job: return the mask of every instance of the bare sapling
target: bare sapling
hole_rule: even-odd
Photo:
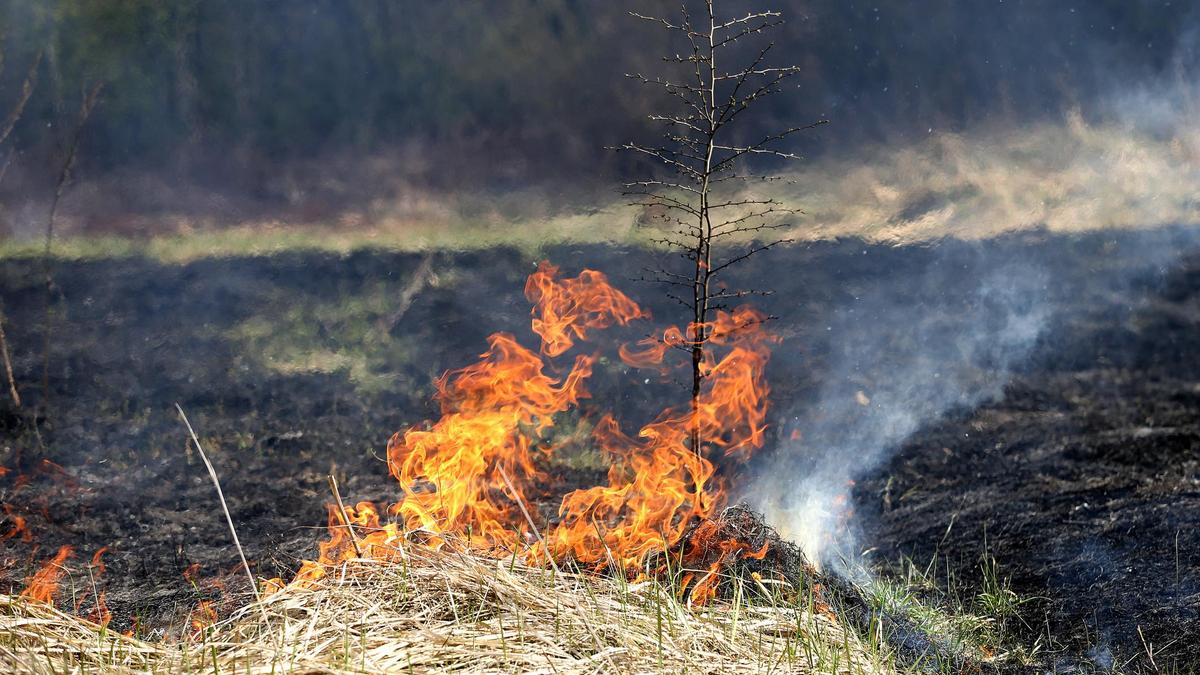
[[[677,67],[678,78],[632,74],[640,82],[661,88],[676,105],[673,112],[649,116],[663,127],[661,146],[629,142],[616,149],[648,157],[660,170],[648,179],[625,183],[623,194],[634,198],[633,205],[652,210],[667,232],[654,242],[677,250],[690,263],[685,273],[660,268],[648,270],[644,280],[668,286],[668,296],[688,309],[690,323],[684,343],[671,346],[688,351],[691,365],[691,405],[694,420],[701,399],[706,352],[711,334],[710,316],[733,300],[772,292],[765,289],[733,289],[720,282],[727,270],[769,249],[792,241],[783,235],[792,224],[785,219],[800,212],[776,199],[752,194],[747,183],[776,180],[746,169],[747,160],[792,160],[800,157],[784,148],[783,142],[794,134],[826,123],[822,120],[754,136],[760,140],[744,144],[730,132],[745,121],[745,113],[763,99],[781,91],[783,83],[801,72],[800,66],[769,66],[767,60],[774,43],[752,44],[784,22],[779,11],[764,10],[729,19],[718,17],[714,0],[705,0],[699,20],[694,19],[685,0],[677,19],[633,14],[636,18],[659,25],[687,45],[685,53],[664,57],[664,61]],[[700,426],[693,424],[690,442],[694,452],[701,452]],[[731,68],[725,66],[726,56],[735,61],[739,52],[748,48],[753,55]]]

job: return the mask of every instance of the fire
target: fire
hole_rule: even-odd
[[[328,505],[330,540],[319,544],[320,555],[317,561],[304,561],[292,583],[303,587],[324,577],[327,565],[358,557],[361,550],[363,557],[378,559],[390,559],[399,554],[393,543],[400,540],[402,534],[396,523],[383,524],[380,516],[374,505],[368,502],[362,502],[346,509],[347,519],[343,519],[336,505]],[[267,580],[263,590],[267,595],[280,590],[287,585],[280,579]]]
[[[700,579],[691,589],[688,599],[694,604],[705,604],[715,597],[721,569],[728,562],[738,557],[761,560],[767,553],[769,543],[765,542],[758,550],[752,550],[749,544],[733,539],[716,539],[717,527],[714,521],[706,520],[691,535],[684,549],[682,557],[683,562],[693,567],[708,561]],[[690,585],[699,572],[690,568],[684,575],[680,584],[680,595],[687,593]]]
[[[108,550],[109,546],[103,546],[94,553],[90,564],[95,570],[97,576],[103,575],[106,571],[106,567],[103,561],[102,557]]]
[[[543,262],[527,281],[524,294],[532,304],[532,331],[542,339],[537,352],[524,346],[511,334],[494,333],[478,363],[446,373],[435,382],[441,418],[394,434],[387,446],[388,471],[399,481],[402,497],[387,509],[388,521],[367,501],[345,508],[329,505],[330,539],[321,544],[318,560],[305,562],[292,583],[303,586],[324,576],[329,566],[356,557],[389,559],[401,556],[397,543],[414,534],[430,545],[442,546],[449,536],[475,549],[539,560],[547,556],[634,576],[657,571],[649,560],[676,546],[692,531],[683,561],[706,565],[689,597],[701,603],[714,596],[719,566],[736,557],[765,555],[736,540],[714,541],[712,532],[696,526],[727,501],[718,468],[744,461],[764,443],[768,387],[763,373],[776,337],[764,329],[765,316],[750,307],[716,312],[710,324],[666,328],[661,335],[619,348],[619,357],[630,366],[670,371],[667,355],[675,348],[691,349],[687,336],[705,334],[704,382],[697,404],[667,408],[630,437],[613,415],[582,407],[589,397],[585,387],[600,354],[579,354],[565,367],[552,362],[601,329],[649,318],[649,313],[610,284],[604,273],[585,269],[575,278],[563,278],[557,267]],[[563,415],[571,412],[595,419],[590,439],[610,462],[607,483],[562,495],[556,518],[537,523],[531,505],[548,497],[545,464],[563,445],[552,432]],[[285,586],[276,578],[265,583],[268,592]],[[691,448],[693,435],[702,441]]]
[[[111,622],[112,614],[107,605],[105,590],[99,590],[94,597],[95,606],[89,617],[103,628]],[[93,555],[90,564],[93,571],[93,584],[98,585],[101,577],[106,573],[106,567],[102,557],[108,550],[109,546],[101,546]]]
[[[47,604],[53,604],[58,592],[60,580],[65,571],[64,565],[67,559],[73,556],[75,550],[70,546],[61,546],[54,558],[43,565],[31,578],[27,586],[21,593],[21,597],[31,601]]]
[[[33,540],[32,533],[28,527],[26,518],[16,513],[14,508],[8,504],[3,504],[3,509],[4,513],[12,523],[12,528],[6,533],[0,537],[0,540],[4,540],[17,538],[26,543],[32,543]]]
[[[706,378],[696,410],[665,409],[656,420],[640,429],[637,441],[623,434],[614,418],[606,415],[596,426],[594,439],[613,461],[609,474],[609,485],[577,491],[564,497],[559,513],[561,521],[548,538],[548,546],[555,557],[570,555],[580,562],[606,564],[609,556],[630,573],[637,570],[650,554],[676,545],[694,518],[706,518],[724,502],[724,487],[714,478],[715,466],[705,455],[713,451],[736,460],[743,460],[764,443],[766,388],[763,372],[774,337],[762,330],[764,315],[745,307],[732,313],[720,312],[707,329],[710,335],[704,368]],[[663,347],[643,350],[631,362],[652,367],[666,356],[666,346],[681,333],[668,329],[662,341]],[[693,428],[703,440],[701,448],[694,450],[688,446]],[[716,355],[719,346],[728,350],[721,358]]]
[[[219,619],[213,601],[205,599],[200,601],[198,605],[189,618],[189,622],[195,634],[201,634],[209,627],[215,624]]]
[[[32,602],[54,605],[58,596],[63,576],[69,573],[65,562],[74,556],[75,548],[65,544],[30,577],[20,597]],[[82,617],[81,607],[90,606],[90,610],[85,616],[103,627],[108,625],[112,617],[107,605],[107,595],[100,583],[107,569],[102,558],[110,547],[104,545],[94,552],[87,568],[91,593],[83,592],[74,597],[73,612]],[[9,492],[14,493],[31,485],[34,478],[47,477],[61,488],[72,491],[79,489],[79,483],[64,467],[47,459],[41,459],[26,473],[16,474]],[[34,537],[27,518],[11,504],[3,503],[0,507],[10,526],[0,537],[0,541],[16,540],[33,545]],[[26,513],[39,513],[45,520],[51,520],[48,505],[44,499],[36,499],[20,508]],[[0,477],[5,477],[13,472],[0,466]],[[30,558],[37,553],[39,546],[31,546]]]
[[[558,267],[543,261],[536,272],[528,278],[525,288],[526,297],[535,304],[532,330],[542,338],[542,353],[552,357],[560,356],[571,348],[577,340],[585,340],[589,330],[608,328],[614,324],[626,325],[633,320],[651,316],[628,297],[610,285],[605,274],[592,270],[584,270],[574,279],[558,279]]]
[[[554,415],[567,411],[587,395],[581,385],[591,373],[594,359],[580,355],[565,378],[548,375],[541,357],[518,344],[511,335],[495,334],[489,338],[491,348],[483,354],[481,363],[444,375],[437,384],[443,417],[428,430],[414,428],[392,438],[388,445],[388,466],[404,493],[404,499],[392,507],[392,513],[401,517],[407,528],[438,532],[468,533],[471,543],[482,547],[513,548],[518,542],[517,534],[522,528],[521,514],[513,505],[514,500],[525,499],[524,487],[544,477],[537,467],[537,456],[553,453],[553,447],[535,447],[534,440],[554,425]],[[516,493],[506,494],[505,475]]]

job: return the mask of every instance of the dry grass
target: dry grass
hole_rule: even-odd
[[[934,134],[918,144],[879,147],[856,156],[832,159],[804,166],[791,176],[795,186],[781,185],[774,195],[786,202],[798,202],[808,215],[792,235],[802,240],[853,236],[880,242],[902,244],[946,238],[979,239],[1036,227],[1055,233],[1076,233],[1099,229],[1152,227],[1200,222],[1200,205],[1193,189],[1200,174],[1200,127],[1196,121],[1200,103],[1194,102],[1153,133],[1125,121],[1091,122],[1075,111],[1059,122],[968,134]]]
[[[7,672],[272,672],[526,672],[549,673],[616,672],[761,672],[864,673],[891,672],[884,648],[867,644],[805,598],[788,598],[782,585],[752,583],[736,588],[733,599],[705,609],[683,606],[659,583],[626,584],[622,581],[407,545],[400,563],[357,561],[336,570],[315,588],[289,588],[243,609],[197,635],[175,642],[149,642],[117,634],[45,605],[33,605],[14,597],[0,596],[0,670]]]
[[[1200,93],[1151,96],[1127,102],[1103,119],[1090,120],[1078,111],[1035,124],[960,133],[931,132],[928,138],[840,152],[793,167],[777,182],[755,190],[755,197],[773,197],[806,213],[786,235],[802,242],[848,236],[898,244],[957,237],[971,240],[1038,227],[1054,233],[1200,223],[1200,204],[1193,189],[1200,176]],[[573,204],[557,193],[533,189],[476,195],[426,194],[410,189],[394,199],[377,199],[336,216],[307,221],[296,217],[227,219],[176,214],[126,215],[128,236],[87,225],[98,196],[115,191],[81,183],[69,198],[53,253],[62,258],[99,258],[141,254],[171,263],[213,256],[265,255],[294,250],[349,251],[366,248],[393,250],[480,249],[503,245],[534,251],[550,243],[646,244],[662,235],[658,230],[635,225],[647,215],[602,191]],[[8,229],[0,239],[0,259],[40,254],[39,220],[22,214],[44,214],[42,207],[0,204],[0,223]]]

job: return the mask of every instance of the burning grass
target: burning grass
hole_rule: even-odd
[[[9,672],[193,672],[495,672],[733,672],[872,673],[893,671],[888,651],[878,643],[870,643],[838,621],[811,593],[799,593],[783,582],[730,579],[731,598],[699,610],[680,600],[676,588],[654,579],[629,584],[621,577],[528,565],[518,558],[494,559],[448,545],[439,550],[411,542],[399,545],[395,564],[354,558],[311,585],[289,587],[212,625],[195,630],[176,642],[154,642],[119,634],[46,605],[0,595],[0,668]]]
[[[867,649],[852,629],[846,628],[809,578],[802,556],[744,507],[718,512],[727,500],[718,464],[739,464],[764,443],[767,386],[762,373],[776,338],[762,327],[766,317],[751,308],[717,311],[712,326],[677,328],[619,349],[623,362],[667,373],[666,355],[693,335],[707,332],[703,387],[690,408],[668,407],[631,438],[612,414],[604,411],[592,426],[591,440],[609,461],[608,483],[566,492],[555,517],[534,518],[531,496],[549,500],[547,462],[563,444],[552,431],[580,410],[598,353],[576,354],[570,366],[552,361],[602,329],[649,317],[648,313],[591,269],[569,279],[544,262],[525,284],[540,350],[525,348],[511,333],[493,332],[478,363],[447,373],[436,381],[442,417],[393,435],[386,460],[404,495],[385,510],[365,501],[346,507],[331,478],[336,503],[329,506],[329,534],[316,560],[305,561],[292,580],[268,579],[261,599],[220,620],[211,601],[200,602],[176,642],[150,643],[59,612],[53,605],[70,546],[36,573],[23,597],[5,601],[3,660],[17,670],[115,670],[386,671],[550,672],[635,671],[743,672],[782,669],[795,672],[877,672],[885,667],[882,649]]]
[[[723,536],[708,520],[726,502],[726,477],[718,472],[718,463],[742,463],[764,443],[767,394],[764,369],[776,337],[764,329],[765,316],[750,307],[715,311],[711,325],[668,328],[661,338],[651,337],[619,350],[622,360],[633,367],[670,372],[664,360],[673,347],[687,348],[695,338],[707,345],[700,365],[705,381],[688,408],[666,408],[632,438],[610,412],[602,411],[590,437],[609,462],[607,483],[562,493],[556,518],[536,520],[529,509],[533,495],[552,500],[545,463],[564,446],[551,432],[563,418],[589,412],[581,409],[599,352],[576,355],[571,365],[550,362],[600,330],[649,318],[649,313],[609,283],[604,273],[584,269],[576,278],[561,277],[558,268],[544,261],[527,280],[525,294],[533,305],[531,327],[541,340],[539,352],[525,347],[511,333],[495,332],[477,363],[446,373],[435,382],[441,418],[395,434],[387,444],[387,467],[400,486],[402,498],[384,510],[370,502],[329,505],[329,540],[320,544],[320,557],[303,565],[290,584],[302,586],[325,577],[331,567],[355,557],[395,561],[395,543],[416,531],[435,549],[450,536],[497,557],[519,554],[529,561],[582,565],[594,572],[616,571],[638,581],[670,571],[665,558],[690,533],[679,562],[706,567],[682,580],[690,601],[702,604],[715,597],[718,573],[739,559],[763,559],[770,545]],[[286,585],[280,578],[267,583],[272,591]]]
[[[160,642],[110,632],[104,592],[96,580],[104,571],[101,548],[88,569],[92,605],[77,603],[72,617],[54,605],[74,551],[66,545],[30,578],[26,593],[2,601],[0,663],[16,670],[257,671],[677,672],[876,672],[894,669],[892,644],[901,636],[903,662],[948,664],[953,673],[982,661],[978,648],[941,639],[908,619],[910,606],[871,601],[862,590],[815,572],[800,553],[745,506],[726,507],[726,488],[746,459],[765,443],[767,388],[763,372],[777,337],[764,327],[765,316],[748,307],[718,311],[708,333],[703,388],[692,406],[667,407],[631,437],[610,411],[590,405],[586,386],[600,349],[556,361],[598,331],[649,318],[648,313],[591,269],[571,278],[545,262],[529,278],[525,289],[540,350],[527,349],[510,333],[494,332],[478,362],[446,373],[435,382],[441,417],[395,434],[388,444],[387,466],[403,493],[395,504],[344,503],[333,479],[328,538],[291,579],[255,580],[266,599],[243,606],[223,589],[224,605],[207,597]],[[606,482],[554,491],[553,457],[579,444],[597,449],[609,467]],[[677,327],[617,350],[625,364],[669,374],[670,356],[697,331]],[[194,567],[183,575],[196,586]]]

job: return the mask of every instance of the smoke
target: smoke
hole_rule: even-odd
[[[855,479],[884,460],[890,451],[925,423],[955,409],[968,409],[1001,394],[1010,368],[1030,351],[1049,318],[1043,299],[1049,276],[1041,264],[1013,260],[996,263],[984,255],[975,255],[969,269],[962,269],[962,251],[955,249],[956,265],[947,257],[935,258],[915,283],[880,287],[833,312],[826,327],[831,343],[827,376],[813,400],[793,410],[783,431],[781,463],[764,472],[747,494],[782,534],[796,541],[814,562],[836,563],[841,555],[857,550],[847,495]]]
[[[805,207],[804,235],[814,238],[854,236],[905,245],[953,238],[976,242],[1024,229],[1069,234],[1108,228],[1149,228],[1200,221],[1200,201],[1194,194],[1200,178],[1200,89],[1194,79],[1199,32],[1184,30],[1174,56],[1160,76],[1137,82],[1112,82],[1107,93],[1066,111],[1059,120],[975,129],[969,133],[929,133],[925,141],[867,149],[843,159],[822,159],[791,175],[791,186],[775,194]],[[1001,396],[1013,370],[1032,350],[1053,316],[1054,261],[998,254],[1004,247],[959,243],[919,272],[919,281],[890,287],[881,283],[834,311],[828,325],[830,352],[817,393],[787,414],[775,462],[761,471],[744,494],[786,535],[799,543],[812,561],[851,571],[866,542],[860,542],[849,497],[854,480],[880,465],[916,430],[957,410],[966,411]],[[1164,263],[1178,255],[1179,248],[1147,244],[1124,255],[1149,256]],[[964,257],[961,246],[974,246],[974,255]]]

